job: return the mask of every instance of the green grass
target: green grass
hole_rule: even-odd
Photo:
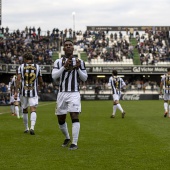
[[[54,52],[52,57],[54,61],[59,58],[59,53],[58,52]]]
[[[83,53],[80,53],[81,57],[81,59],[85,61],[86,63],[87,59],[87,55],[84,51]]]
[[[112,112],[112,101],[82,101],[82,112],[80,116],[81,127],[78,145],[79,149],[75,151],[70,151],[66,148],[61,147],[64,137],[58,128],[57,120],[54,114],[55,106],[55,102],[41,102],[37,110],[37,121],[35,129],[35,136],[23,133],[24,127],[21,119],[11,116],[10,113],[1,114],[0,117],[0,169],[5,170],[23,170],[27,169],[36,170],[51,170],[55,169],[60,170],[93,170],[91,169],[101,170],[169,170],[170,164],[169,158],[170,152],[170,118],[163,118],[163,101],[150,101],[121,101],[123,107],[126,111],[126,115],[123,120],[119,111],[117,111],[115,119],[111,119],[110,116]],[[5,107],[0,106],[0,112],[10,112],[9,106]],[[67,120],[70,133],[71,133],[71,122],[68,114]]]
[[[138,51],[135,47],[137,45],[137,41],[136,38],[132,38],[130,41],[131,43],[134,47],[134,59],[133,60],[135,65],[140,65],[141,63],[140,64],[140,59]]]

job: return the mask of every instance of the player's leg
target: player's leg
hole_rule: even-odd
[[[66,119],[66,114],[62,114],[64,115],[57,115],[59,128],[65,137],[65,139],[62,145],[62,147],[67,147],[71,141],[70,138],[70,136],[68,130]]]
[[[20,118],[23,118],[23,109],[21,105],[21,101],[20,103],[19,106],[20,104],[19,111]]]
[[[63,147],[67,147],[71,141],[70,138],[70,136],[68,130],[66,119],[67,109],[68,108],[66,103],[65,101],[65,97],[64,93],[59,93],[58,92],[57,101],[56,113],[55,113],[57,116],[59,128],[64,135],[65,137],[65,139],[62,145]]]
[[[25,128],[24,133],[28,133],[29,132],[28,119],[28,108],[24,108],[26,109],[23,109],[23,121]]]
[[[78,117],[79,113],[77,112],[70,112],[70,114],[72,121],[72,143],[69,148],[70,150],[74,150],[78,149],[77,142],[78,144],[78,140],[80,129],[79,115]]]
[[[10,104],[11,114],[13,116],[15,116],[15,110],[14,103],[11,102]]]
[[[23,97],[19,95],[18,97],[19,107],[19,112],[20,118],[23,118],[23,109],[21,104],[22,100],[21,102],[22,98]]]
[[[125,112],[122,107],[119,101],[120,99],[121,94],[120,94],[118,95],[117,96],[118,100],[117,101],[117,108],[121,111],[122,115],[122,118],[124,118],[125,114]]]
[[[73,92],[75,93],[71,93],[70,96],[68,103],[69,103],[68,106],[68,112],[70,112],[70,114],[72,122],[72,143],[69,148],[70,150],[74,150],[78,148],[77,143],[78,143],[78,139],[80,130],[80,127],[79,114],[81,111],[81,101],[80,94],[77,92]]]
[[[12,96],[14,95],[10,96],[10,103],[11,115],[14,116],[15,116],[15,111],[14,100],[14,96]]]
[[[30,113],[31,111],[30,116],[31,125],[30,132],[31,135],[35,135],[34,128],[36,123],[37,117],[36,108],[38,105],[38,96],[30,98],[28,98],[28,99],[30,107]]]
[[[114,93],[112,97],[113,97],[113,111],[111,117],[112,118],[114,118],[116,113],[117,107],[117,103],[115,102],[116,98],[116,95]]]
[[[168,113],[168,106],[169,108],[168,103],[168,94],[165,93],[164,96],[164,117],[167,117]]]
[[[14,101],[15,113],[18,119],[20,118],[19,113],[19,105],[18,107],[19,103],[17,100]]]
[[[112,118],[114,118],[116,113],[117,108],[117,104],[113,101],[113,111],[111,117]]]
[[[29,132],[28,119],[28,101],[27,97],[23,97],[22,95],[21,106],[23,109],[23,121],[25,128],[24,133],[28,133]]]
[[[164,117],[166,117],[168,113],[168,100],[164,100]]]
[[[170,94],[168,94],[168,117],[170,117]]]
[[[120,103],[119,102],[118,100],[117,107],[121,112],[122,114],[122,118],[124,118],[125,114],[125,112],[122,107]]]

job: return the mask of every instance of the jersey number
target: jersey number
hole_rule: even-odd
[[[25,84],[33,84],[36,77],[36,74],[34,73],[26,73],[24,74]]]

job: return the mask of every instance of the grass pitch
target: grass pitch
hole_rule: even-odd
[[[112,101],[82,101],[82,112],[80,116],[81,127],[78,145],[78,150],[72,151],[61,147],[64,137],[58,128],[57,119],[54,114],[55,108],[55,102],[41,102],[37,110],[37,121],[35,129],[36,135],[24,134],[24,127],[22,120],[10,115],[10,110],[9,106],[0,106],[0,113],[0,169],[5,170],[24,170],[28,169],[35,170],[93,170],[91,169],[101,170],[169,170],[170,164],[169,158],[170,154],[170,118],[163,118],[163,101],[150,101],[121,101],[122,106],[125,110],[126,114],[124,119],[121,118],[121,114],[118,110],[115,118],[110,118],[112,111]],[[70,117],[68,114],[67,119],[69,130],[71,136],[71,124]]]

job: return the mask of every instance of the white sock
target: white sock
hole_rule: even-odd
[[[168,110],[168,103],[165,102],[164,105],[164,109],[166,113]]]
[[[123,110],[120,104],[118,102],[117,107],[121,112],[122,114],[123,112]]]
[[[117,109],[117,105],[113,105],[113,111],[112,115],[115,115]]]
[[[34,128],[36,121],[37,117],[36,112],[32,112],[30,116],[31,125],[31,129],[34,130]]]
[[[20,118],[19,114],[19,110],[18,106],[15,106],[15,113],[17,116],[17,118]]]
[[[64,135],[66,139],[70,139],[70,136],[68,130],[67,123],[65,121],[65,123],[61,125],[59,123],[59,127],[62,132]]]
[[[11,111],[13,113],[15,113],[14,105],[10,105]]]
[[[72,123],[72,135],[73,139],[72,144],[78,145],[77,144],[79,135],[80,127],[80,122],[76,122]]]
[[[23,121],[25,128],[25,130],[29,130],[28,123],[28,113],[24,113],[23,116]]]
[[[23,117],[23,109],[21,105],[20,108],[20,112],[19,110],[20,117]]]

